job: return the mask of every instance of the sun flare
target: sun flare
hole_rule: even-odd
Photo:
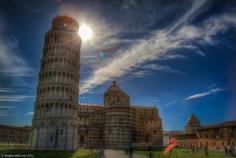
[[[79,28],[78,33],[79,35],[83,41],[86,41],[91,39],[93,35],[93,32],[90,26],[85,24],[84,24]]]

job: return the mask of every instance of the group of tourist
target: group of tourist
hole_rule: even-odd
[[[193,153],[203,149],[206,157],[208,157],[209,154],[208,149],[208,145],[203,146],[201,145],[200,147],[196,145],[190,145],[188,148],[192,150]],[[227,144],[229,145],[224,146],[224,149],[225,155],[236,156],[236,151],[234,146]]]
[[[210,156],[209,155],[208,149],[209,150],[207,145],[199,147],[197,146],[192,146],[191,144],[190,149],[191,149],[193,153],[197,152],[201,150],[202,151],[203,150],[205,154],[206,157]]]
[[[225,154],[226,155],[236,156],[236,154],[235,147],[231,145],[227,144],[224,148]]]

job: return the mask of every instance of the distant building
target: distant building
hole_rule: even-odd
[[[212,149],[224,149],[225,146],[231,146],[235,148],[236,150],[236,120],[234,121],[228,121],[213,125],[205,126],[197,130],[198,142],[199,146],[207,146]]]
[[[19,127],[6,125],[0,125],[0,144],[26,144],[28,143],[30,134],[31,128],[30,126]]]
[[[199,120],[193,113],[190,118],[188,120],[186,124],[185,132],[177,133],[176,133],[170,136],[173,137],[177,139],[177,145],[180,147],[197,147],[201,148],[207,146],[209,149],[214,150],[224,150],[224,148],[228,146],[232,148],[232,147],[235,148],[236,140],[236,121],[228,121],[213,125],[203,126],[202,127]]]
[[[35,149],[49,149],[74,150],[81,146],[115,148],[128,148],[132,146],[162,146],[162,121],[156,107],[134,106],[130,105],[130,96],[119,87],[114,80],[112,84],[104,93],[104,101],[102,105],[94,105],[79,103],[78,104],[80,71],[80,52],[81,40],[77,33],[79,28],[77,21],[70,17],[66,16],[58,16],[52,22],[52,26],[45,36],[45,44],[43,50],[43,56],[41,62],[41,68],[39,74],[39,82],[37,88],[37,96],[35,106],[30,143],[30,148]]]

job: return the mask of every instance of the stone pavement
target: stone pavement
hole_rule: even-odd
[[[104,151],[105,158],[129,158],[129,155],[124,152],[126,151],[122,150],[118,150],[106,149]],[[148,157],[141,155],[133,154],[133,158],[148,158]]]

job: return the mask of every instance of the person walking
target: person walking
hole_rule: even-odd
[[[192,149],[192,153],[196,152],[195,151],[195,148],[193,144]]]
[[[228,151],[227,146],[224,146],[225,155],[228,155]]]
[[[235,156],[235,148],[232,144],[231,146],[231,150],[230,148],[231,154],[231,156]]]
[[[230,149],[230,145],[231,144],[227,143],[227,150],[229,155],[231,153]]]
[[[234,143],[233,146],[233,150],[232,148],[233,152],[232,150],[232,156],[236,156],[236,147]]]
[[[204,147],[205,156],[208,157],[208,146],[207,145],[205,146]]]
[[[151,152],[149,152],[149,158],[153,158],[153,153]]]
[[[105,158],[104,149],[103,147],[101,150],[101,158]]]
[[[134,148],[130,147],[129,152],[129,158],[133,158],[133,149]]]

